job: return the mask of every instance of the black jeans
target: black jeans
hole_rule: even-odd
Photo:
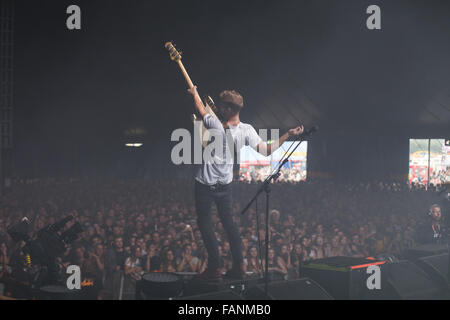
[[[195,200],[197,216],[197,221],[203,240],[206,249],[208,253],[208,269],[218,269],[220,265],[220,260],[218,248],[218,243],[213,228],[211,216],[211,207],[213,200],[216,204],[218,213],[221,222],[228,236],[233,262],[233,267],[238,268],[243,262],[241,242],[239,231],[232,217],[232,188],[231,184],[223,185],[215,187],[204,185],[196,181],[195,184]]]

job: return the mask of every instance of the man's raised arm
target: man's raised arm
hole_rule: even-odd
[[[291,129],[278,139],[278,140],[271,144],[267,144],[263,141],[261,140],[257,146],[257,147],[256,151],[264,156],[268,156],[270,155],[278,149],[288,138],[292,136],[296,136],[302,134],[304,130],[304,126],[299,126]]]
[[[207,113],[199,95],[197,91],[197,87],[195,86],[187,91],[193,96],[194,100],[194,104],[196,109],[202,118],[204,118],[204,117]]]

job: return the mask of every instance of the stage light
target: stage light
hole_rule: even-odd
[[[137,148],[142,146],[144,144],[140,143],[128,143],[127,142],[126,147],[135,147]]]

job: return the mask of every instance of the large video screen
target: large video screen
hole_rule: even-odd
[[[252,182],[262,181],[265,179],[276,169],[279,162],[286,154],[291,152],[297,146],[298,142],[285,142],[271,155],[266,157],[256,152],[255,150],[248,146],[243,147],[240,152],[240,171],[239,173],[241,181]],[[279,182],[298,182],[306,179],[307,175],[307,142],[303,141],[298,147],[291,156],[289,161],[285,164],[281,170],[281,176],[276,180]]]
[[[409,175],[409,183],[428,184],[428,183],[435,185],[446,183],[450,183],[450,147],[445,139],[410,139]]]

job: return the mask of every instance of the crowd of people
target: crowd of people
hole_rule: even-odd
[[[30,222],[31,236],[44,227],[70,215],[74,218],[66,227],[78,221],[84,229],[77,238],[56,261],[61,270],[72,264],[80,266],[83,279],[92,279],[105,299],[117,274],[121,274],[131,283],[137,283],[146,272],[202,273],[207,267],[207,253],[202,244],[201,234],[197,227],[193,195],[193,181],[111,180],[98,181],[86,180],[48,180],[16,180],[2,199],[0,210],[0,282],[4,296],[20,297],[33,280],[35,268],[32,257],[29,263],[20,248],[25,243],[16,243],[7,233],[8,228],[18,223],[26,216]],[[270,231],[269,272],[275,277],[286,279],[301,277],[299,265],[311,260],[337,256],[365,257],[388,253],[401,257],[404,250],[417,244],[416,229],[426,218],[426,213],[430,205],[440,200],[440,194],[433,188],[426,190],[422,186],[377,183],[348,185],[329,182],[302,182],[295,184],[279,182],[272,185],[270,208]],[[257,277],[263,274],[265,230],[263,197],[244,214],[239,214],[257,190],[258,184],[235,182],[233,186],[233,216],[240,230],[245,265],[248,277]],[[218,240],[222,271],[230,270],[232,262],[229,243],[214,207],[213,218],[215,233]]]

